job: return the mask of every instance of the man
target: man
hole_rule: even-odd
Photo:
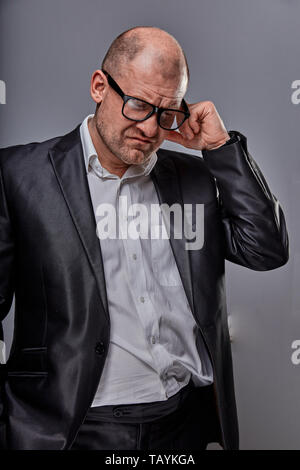
[[[101,70],[94,71],[91,82],[91,96],[97,105],[95,113],[69,134],[43,142],[8,148],[1,151],[0,254],[0,306],[2,319],[7,315],[15,292],[15,331],[10,357],[3,369],[1,389],[3,447],[10,449],[151,449],[188,450],[205,449],[208,442],[218,441],[224,449],[238,449],[238,428],[225,296],[224,259],[260,272],[277,268],[288,261],[288,238],[283,212],[257,165],[248,152],[246,138],[237,131],[227,131],[213,103],[208,101],[188,105],[184,100],[189,76],[185,55],[175,38],[158,28],[138,27],[125,32],[114,41],[104,59]],[[137,206],[182,209],[181,218],[167,222],[166,211],[161,210],[161,219],[153,219],[147,229],[170,228],[170,238],[123,236],[131,214],[124,209],[125,202],[132,209]],[[119,237],[109,237],[101,221],[110,207],[118,213]],[[189,231],[178,237],[177,230],[183,218],[198,236],[203,231],[203,242],[194,249],[186,245]],[[202,153],[203,157],[159,149],[165,138]],[[204,207],[202,225],[183,210]],[[114,223],[108,229],[113,233]]]

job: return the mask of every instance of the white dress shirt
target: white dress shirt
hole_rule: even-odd
[[[213,382],[213,369],[203,340],[200,345],[200,358],[196,347],[195,338],[197,327],[186,296],[171,247],[169,239],[133,238],[99,238],[102,253],[111,327],[111,334],[108,353],[98,388],[91,406],[122,404],[130,404],[165,400],[176,393],[189,382],[191,375],[196,386],[207,385]],[[102,167],[96,153],[87,124],[91,115],[85,118],[80,128],[80,132],[90,192],[97,224],[100,219],[96,212],[99,205],[105,203],[112,204],[119,218],[121,231],[125,226],[127,212],[119,204],[121,195],[127,202],[127,207],[136,203],[144,204],[150,210],[150,204],[160,204],[150,174],[158,158],[155,152],[144,165],[130,165],[121,178]]]

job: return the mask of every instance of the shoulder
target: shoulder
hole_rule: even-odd
[[[208,200],[215,199],[217,193],[216,180],[208,168],[203,158],[200,155],[168,150],[169,149],[159,149],[157,152],[158,160],[167,172],[168,168],[172,170],[175,168],[176,173],[182,189],[186,194],[190,192],[199,194],[203,199]]]
[[[45,151],[47,151],[54,145],[59,141],[60,137],[55,137],[42,142],[31,142],[31,143],[15,145],[0,149],[0,160],[4,163],[7,159],[14,158],[19,158],[19,157],[34,153],[34,152],[39,153]]]
[[[15,168],[22,162],[27,163],[34,161],[36,164],[39,161],[43,160],[43,157],[48,156],[48,151],[60,144],[67,137],[72,135],[73,137],[75,131],[78,131],[79,125],[77,127],[66,135],[58,136],[39,142],[31,142],[26,144],[22,144],[8,147],[0,149],[0,166],[3,168],[7,168],[11,167]]]
[[[194,177],[199,179],[201,177],[208,180],[214,180],[213,176],[210,172],[203,158],[199,155],[181,152],[164,149],[158,149],[157,154],[159,159],[165,167],[175,165],[176,170],[180,177],[181,176],[187,175],[190,177]]]
[[[200,155],[193,154],[175,151],[167,149],[161,148],[157,151],[157,153],[158,157],[166,162],[169,160],[173,160],[176,164],[185,167],[200,167],[204,165],[205,168],[205,165],[203,159]]]
[[[165,167],[166,166],[175,165],[177,171],[183,174],[183,172],[187,172],[191,174],[196,171],[197,175],[201,174],[209,178],[212,176],[203,158],[199,155],[181,152],[169,150],[170,149],[158,149],[157,154],[159,159]]]

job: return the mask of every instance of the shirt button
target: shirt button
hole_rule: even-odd
[[[145,298],[144,297],[140,297],[140,300],[143,304],[145,302]]]
[[[132,255],[134,260],[138,259],[137,258],[137,255],[135,253]]]
[[[156,343],[156,339],[155,336],[152,336],[151,339],[151,343],[154,344]]]

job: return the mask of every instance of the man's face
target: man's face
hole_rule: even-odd
[[[129,120],[122,115],[123,100],[108,84],[96,116],[96,126],[98,134],[109,151],[115,156],[127,164],[143,164],[149,159],[151,154],[159,148],[167,132],[158,125],[156,112],[147,120],[140,122],[136,122]],[[179,109],[186,89],[186,81],[180,77],[173,77],[167,78],[162,76],[157,68],[151,67],[142,60],[136,59],[131,63],[120,77],[113,77],[126,95],[134,96],[160,107]]]

